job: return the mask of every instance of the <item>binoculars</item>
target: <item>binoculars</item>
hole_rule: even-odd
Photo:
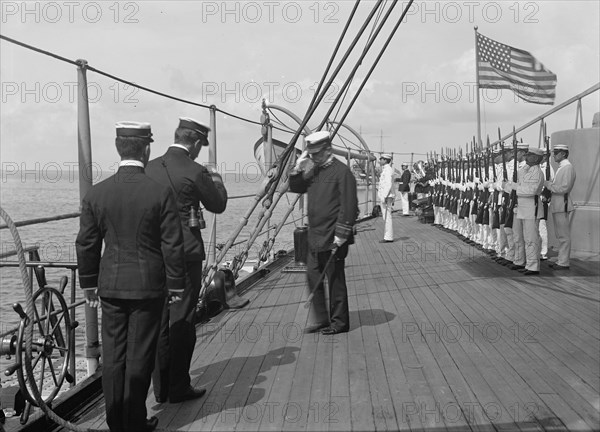
[[[192,205],[189,212],[188,227],[191,229],[206,229],[206,223],[203,217],[202,209],[200,207],[196,212],[196,208]]]

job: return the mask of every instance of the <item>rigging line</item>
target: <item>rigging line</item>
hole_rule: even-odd
[[[0,35],[0,39],[7,41],[27,49],[46,55],[67,63],[77,66],[82,67],[120,82],[163,97],[191,105],[198,106],[203,108],[210,109],[211,106],[191,101],[166,94],[118,77],[108,73],[89,65],[90,64],[83,66],[81,62],[68,59],[59,55],[33,46],[19,41],[1,34]],[[217,107],[214,107],[216,111],[233,118],[253,124],[260,125],[262,124],[260,122],[251,120],[223,110]]]
[[[342,91],[343,92],[348,85],[354,75],[358,69],[362,64],[363,59],[371,48],[375,40],[378,36],[381,30],[387,21],[391,13],[396,6],[397,2],[393,2],[391,6],[389,7],[387,12],[380,25],[376,29],[374,37],[370,40],[368,42],[363,52],[357,61],[349,77],[344,84]],[[334,102],[334,103],[325,116],[325,117],[321,123],[319,129],[323,127],[323,125],[330,116],[333,110],[341,97],[341,92]],[[355,100],[364,86],[365,82],[364,81],[362,85],[359,89],[354,99]],[[339,124],[333,134],[334,137],[340,127]],[[414,0],[411,0],[410,3],[411,5]],[[376,61],[380,58],[381,54],[380,55]],[[348,111],[347,109],[346,114],[347,116]],[[339,122],[340,124],[343,122]]]
[[[318,105],[326,95],[326,91],[323,91],[315,98],[314,103],[310,105],[299,127],[287,147],[279,158],[280,166],[285,166],[300,135],[306,125],[316,110]],[[325,86],[325,90],[329,88],[336,77],[360,38],[383,0],[378,0],[364,23],[347,50],[340,62],[337,66],[329,80]],[[283,173],[282,170],[278,170],[272,181],[276,185],[279,181]],[[272,187],[268,194],[269,198],[275,193],[275,187]]]
[[[260,122],[248,119],[242,117],[223,110],[215,106],[211,106],[191,101],[177,97],[161,92],[146,87],[121,78],[98,69],[87,64],[86,68],[99,74],[111,78],[115,80],[132,86],[163,97],[184,103],[208,109],[214,108],[218,112],[242,121],[257,125],[261,125]]]
[[[270,115],[276,119],[283,127],[287,128],[286,132],[293,133],[295,132],[295,129],[290,126],[286,125],[277,115],[274,111],[269,108],[271,107],[267,107],[268,110]]]
[[[315,102],[317,97],[320,92],[326,77],[330,70],[334,60],[337,55],[338,51],[356,12],[360,2],[360,0],[357,0],[354,6],[343,30],[340,36],[328,63],[324,72],[320,80],[317,88],[309,105],[310,108]]]
[[[383,12],[385,8],[385,3],[379,10],[377,17],[376,17],[372,27],[371,32],[367,38],[367,42],[363,51],[365,55],[368,50],[368,43],[373,40],[374,42],[375,37],[373,35]],[[350,84],[354,81],[355,73],[352,73],[349,79],[351,81],[347,87],[343,97],[340,102],[338,106],[337,110],[333,118],[334,122],[337,118],[348,95],[350,91]],[[387,3],[387,0],[384,1]]]
[[[362,83],[359,89],[351,102],[342,119],[339,123],[336,129],[336,133],[347,116],[350,110],[356,101],[367,81],[370,77],[375,68],[379,62],[383,54],[389,45],[392,39],[400,25],[404,19],[406,15],[414,0],[410,0],[403,11],[400,17],[392,31],[374,62],[366,77],[364,78]],[[384,19],[384,23],[387,18],[387,15]]]
[[[30,45],[16,40],[12,38],[0,34],[0,39],[4,40],[39,53],[49,56],[64,62],[77,66],[81,65],[75,61],[66,58],[61,56],[39,48]]]

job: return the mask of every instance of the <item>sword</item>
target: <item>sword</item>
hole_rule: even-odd
[[[310,293],[308,298],[305,304],[304,305],[305,309],[309,307],[311,303],[317,288],[321,283],[332,260],[336,252],[337,252],[338,246],[334,246],[334,247],[331,251],[331,253],[318,280],[313,289]]]

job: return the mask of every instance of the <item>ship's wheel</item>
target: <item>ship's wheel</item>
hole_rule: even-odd
[[[18,302],[13,307],[21,318],[17,339],[14,344],[15,363],[4,372],[8,375],[16,372],[22,394],[27,402],[21,418],[21,423],[25,425],[29,416],[31,406],[39,406],[35,393],[38,392],[44,404],[50,404],[57,395],[65,381],[72,384],[73,378],[68,371],[69,363],[71,357],[73,340],[73,330],[77,324],[71,322],[68,307],[60,290],[47,286],[36,291],[33,296],[33,310],[26,313]],[[32,331],[32,349],[29,357],[26,352],[24,336],[27,331]],[[25,368],[27,362],[31,367],[36,386],[32,386]],[[60,281],[66,284],[66,276]],[[31,330],[27,326],[34,326]]]

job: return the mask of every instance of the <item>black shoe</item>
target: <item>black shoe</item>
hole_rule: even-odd
[[[197,399],[201,397],[206,393],[206,389],[200,388],[202,389],[195,389],[190,386],[185,393],[181,394],[183,395],[171,396],[169,398],[169,403],[178,403],[190,400]]]
[[[317,324],[311,325],[305,328],[303,331],[304,334],[310,334],[315,333],[327,327],[329,327],[329,324],[327,323],[323,323],[321,324]]]
[[[142,430],[145,432],[149,432],[153,431],[157,428],[158,422],[158,418],[155,416],[153,416],[146,420],[144,429]]]
[[[336,334],[348,332],[348,330],[340,329],[333,327],[327,327],[322,330],[321,329],[321,334],[324,335],[334,335]]]
[[[379,243],[390,243],[394,241],[395,240],[390,240],[382,239],[384,240],[380,240]]]
[[[556,264],[549,264],[549,267],[556,271],[557,270],[568,270],[571,268],[568,266],[564,266]]]
[[[511,265],[507,266],[512,270],[518,270],[523,269],[526,267],[522,265],[511,264]]]
[[[539,271],[527,270],[522,273],[525,275],[539,275],[540,273]]]
[[[168,398],[166,397],[159,396],[155,396],[155,401],[160,404],[163,403],[167,402]]]

